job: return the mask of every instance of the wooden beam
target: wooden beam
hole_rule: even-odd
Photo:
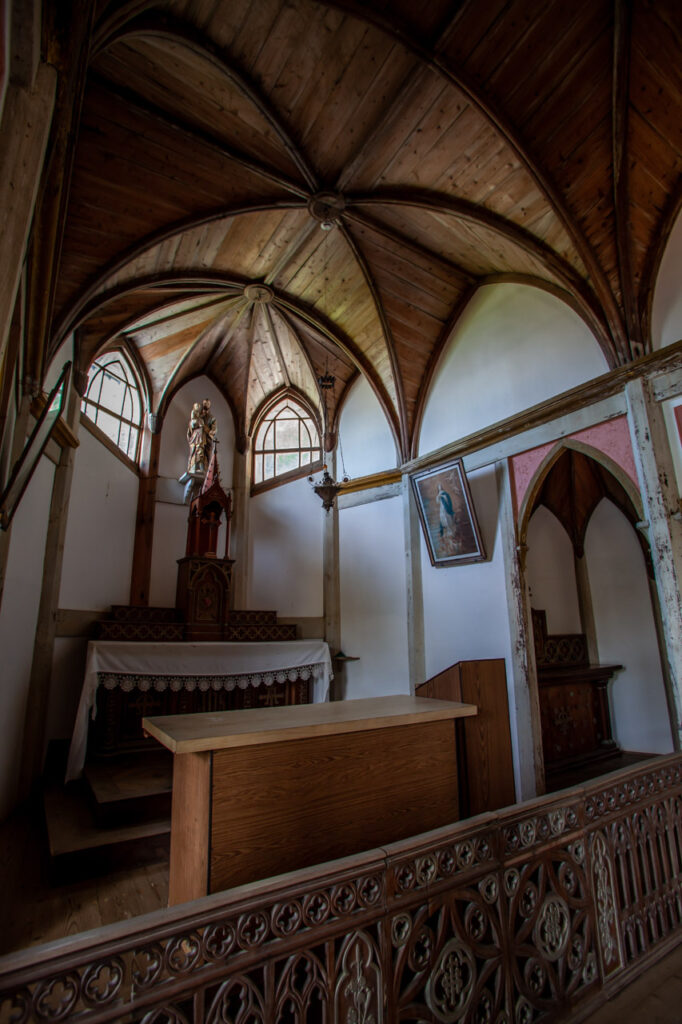
[[[670,689],[668,693],[669,706],[673,711],[671,722],[673,740],[676,751],[682,749],[682,511],[675,481],[675,472],[662,410],[653,397],[648,383],[640,378],[630,381],[625,388],[628,406],[628,422],[639,483],[658,595],[667,666],[664,678]]]
[[[518,777],[517,793],[520,800],[527,800],[545,792],[544,763],[539,695],[535,660],[531,653],[534,649],[530,609],[530,599],[525,573],[525,552],[520,548],[514,508],[513,489],[509,466],[505,459],[497,463],[497,483],[500,494],[502,547],[511,645],[511,679],[515,724],[513,731]]]
[[[146,431],[138,492],[138,500],[130,591],[130,605],[149,606],[156,498],[161,440],[160,423],[156,432]]]
[[[403,470],[412,472],[455,457],[460,457],[489,447],[503,440],[577,411],[596,402],[621,393],[629,381],[657,373],[670,371],[682,366],[682,340],[664,349],[647,355],[540,403],[522,412],[410,461],[402,466]]]
[[[68,443],[62,447],[59,462],[54,474],[43,563],[43,571],[25,716],[20,775],[20,797],[25,798],[42,775],[46,730],[56,633],[56,613],[58,608],[64,555],[64,548],[75,459],[74,445]],[[66,417],[70,434],[75,437],[78,428],[80,398],[70,377]]]
[[[94,5],[88,0],[74,0],[70,5],[48,5],[54,23],[48,27],[48,60],[58,70],[58,84],[50,140],[50,146],[35,212],[29,265],[26,336],[26,373],[40,384],[46,364],[53,308],[77,137],[85,85],[91,25],[94,17]]]
[[[630,65],[632,17],[632,5],[630,0],[615,0],[614,41],[612,96],[612,139],[615,228],[620,284],[631,353],[634,357],[645,354],[638,308],[638,298],[634,282],[630,249],[629,218],[630,214],[629,193],[629,168],[628,142]]]
[[[0,261],[0,366],[6,347],[26,253],[31,226],[40,186],[40,178],[46,152],[57,87],[57,75],[53,68],[42,63],[37,73],[35,87],[29,92],[10,83],[4,105],[4,114],[0,123],[0,227],[3,257]]]

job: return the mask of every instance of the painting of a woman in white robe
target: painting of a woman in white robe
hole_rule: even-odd
[[[415,474],[411,480],[432,564],[437,567],[481,560],[485,557],[468,486],[461,460],[456,460],[450,464]]]

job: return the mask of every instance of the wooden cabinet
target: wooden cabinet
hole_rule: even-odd
[[[593,665],[588,663],[587,645],[585,634],[548,634],[545,611],[533,609],[532,615],[542,729],[543,749],[546,773],[611,755],[619,749],[612,736],[610,713],[607,687],[613,675],[623,667],[619,665]]]
[[[612,736],[607,687],[613,675],[621,666],[584,665],[563,667],[544,667],[538,669],[538,680],[545,766],[547,771],[613,754],[618,748]]]

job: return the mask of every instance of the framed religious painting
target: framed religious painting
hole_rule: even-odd
[[[485,553],[462,460],[456,459],[449,463],[415,473],[411,478],[412,486],[431,562],[434,567],[445,567],[485,560]]]

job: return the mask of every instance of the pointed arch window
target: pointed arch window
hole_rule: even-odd
[[[272,405],[261,419],[256,430],[254,446],[253,482],[255,486],[300,469],[309,467],[321,459],[321,448],[319,431],[311,413],[300,403],[288,395]]]
[[[129,362],[121,351],[113,351],[99,357],[90,365],[86,392],[81,405],[81,411],[127,456],[134,461],[138,461],[142,418],[142,401],[139,386]]]

